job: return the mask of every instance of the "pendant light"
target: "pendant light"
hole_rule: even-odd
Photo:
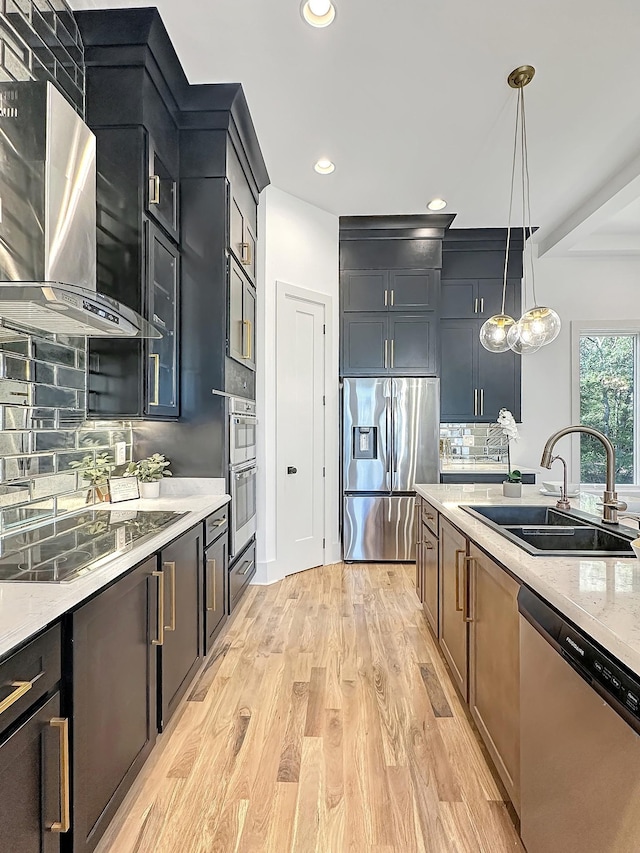
[[[533,78],[535,70],[532,66],[524,65],[514,70],[508,77],[509,86],[518,90],[518,98],[511,181],[511,189],[503,290],[502,314],[491,318],[485,323],[480,332],[481,343],[489,350],[498,352],[510,349],[519,354],[527,354],[535,352],[545,345],[555,340],[561,330],[561,319],[552,308],[538,305],[535,284],[535,271],[533,259],[530,193],[524,88]],[[506,345],[499,350],[485,342],[498,323],[505,324],[504,310],[507,279],[506,275],[510,240],[511,219],[518,140],[520,140],[522,190],[523,243],[523,297],[527,299],[527,242],[529,246],[529,257],[531,288],[534,306],[525,311],[518,322],[513,321],[507,325]]]

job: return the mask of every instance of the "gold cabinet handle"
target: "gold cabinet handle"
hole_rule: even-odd
[[[244,565],[246,565],[246,568],[242,571],[238,571],[238,576],[243,576],[247,574],[253,566],[254,565],[254,561],[252,559],[251,561],[247,561]]]
[[[434,550],[434,547],[432,543],[428,540],[423,540],[423,543],[421,544],[424,544],[427,550]]]
[[[476,387],[474,390],[474,416],[478,416],[478,390]]]
[[[465,556],[463,561],[464,581],[463,619],[467,623],[474,622],[473,618],[470,613],[470,601],[469,578],[469,566],[474,560],[474,558],[470,556]]]
[[[170,624],[164,626],[164,629],[172,632],[176,630],[176,562],[174,561],[163,563],[163,568],[167,567],[170,573],[171,595],[170,618]]]
[[[484,388],[483,388],[481,389],[480,390],[480,416],[484,416]]]
[[[157,638],[152,640],[152,645],[162,646],[164,643],[164,573],[161,571],[153,571],[152,576],[158,578],[158,592],[157,615]]]
[[[391,292],[390,303],[393,308],[394,305],[394,291],[392,288]]]
[[[394,368],[394,343],[395,343],[394,339],[391,339],[391,368]]]
[[[474,301],[474,313],[477,314],[478,312],[478,298],[476,297]]]
[[[388,341],[389,340],[385,339],[384,344],[384,368],[386,369],[388,366]]]
[[[461,549],[456,549],[455,554],[455,609],[459,612],[463,612],[463,608],[460,604],[460,582],[459,580],[460,564],[459,556],[465,556],[467,550]]]
[[[209,582],[211,593],[209,597],[209,602],[207,605],[207,611],[215,611],[216,607],[216,594],[215,583],[216,561],[215,559],[207,560],[207,565]]]
[[[246,339],[246,352],[245,350],[244,341],[243,344],[243,358],[250,360],[252,357],[252,322],[249,320],[244,320],[242,321],[244,328],[245,326],[247,330]]]
[[[69,722],[67,718],[52,718],[49,724],[53,727],[58,728],[60,740],[60,763],[59,767],[60,775],[60,799],[61,817],[60,821],[53,822],[50,828],[52,832],[61,833],[66,833],[70,828],[70,773],[69,750]]]
[[[150,405],[159,405],[159,392],[160,370],[160,355],[153,353],[148,355],[154,366],[154,392],[153,397],[150,401]]]
[[[252,260],[251,243],[247,242],[240,243],[241,255],[241,263],[246,266],[250,266],[252,264]]]
[[[0,715],[9,708],[30,690],[33,686],[31,681],[15,681],[10,684],[11,687],[15,688],[0,704]]]
[[[480,301],[480,313],[483,313],[484,311],[484,298],[481,298]]]
[[[151,175],[149,178],[149,205],[158,205],[160,202],[160,175]]]
[[[388,307],[388,291],[389,290],[385,289],[384,294],[384,306],[387,307]]]

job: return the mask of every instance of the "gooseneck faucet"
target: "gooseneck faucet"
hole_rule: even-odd
[[[567,435],[575,433],[582,433],[591,435],[600,440],[606,450],[606,487],[603,499],[603,522],[610,524],[618,524],[618,510],[624,511],[628,508],[624,501],[618,501],[615,489],[615,450],[609,438],[601,432],[591,427],[580,425],[573,425],[564,428],[551,435],[545,445],[540,463],[542,467],[550,469],[553,460],[552,451],[558,440]]]

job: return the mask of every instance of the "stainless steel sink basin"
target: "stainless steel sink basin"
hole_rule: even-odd
[[[606,526],[596,517],[577,510],[558,510],[552,507],[517,505],[496,506],[463,506],[462,509],[532,555],[560,556],[623,557],[635,557],[630,541],[638,536],[638,531],[620,524]]]

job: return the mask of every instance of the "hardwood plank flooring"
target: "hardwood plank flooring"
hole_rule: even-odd
[[[524,853],[497,784],[445,668],[414,591],[414,565],[339,564],[299,573],[269,587],[250,587],[228,631],[221,637],[177,717],[161,739],[95,853],[381,853]]]

